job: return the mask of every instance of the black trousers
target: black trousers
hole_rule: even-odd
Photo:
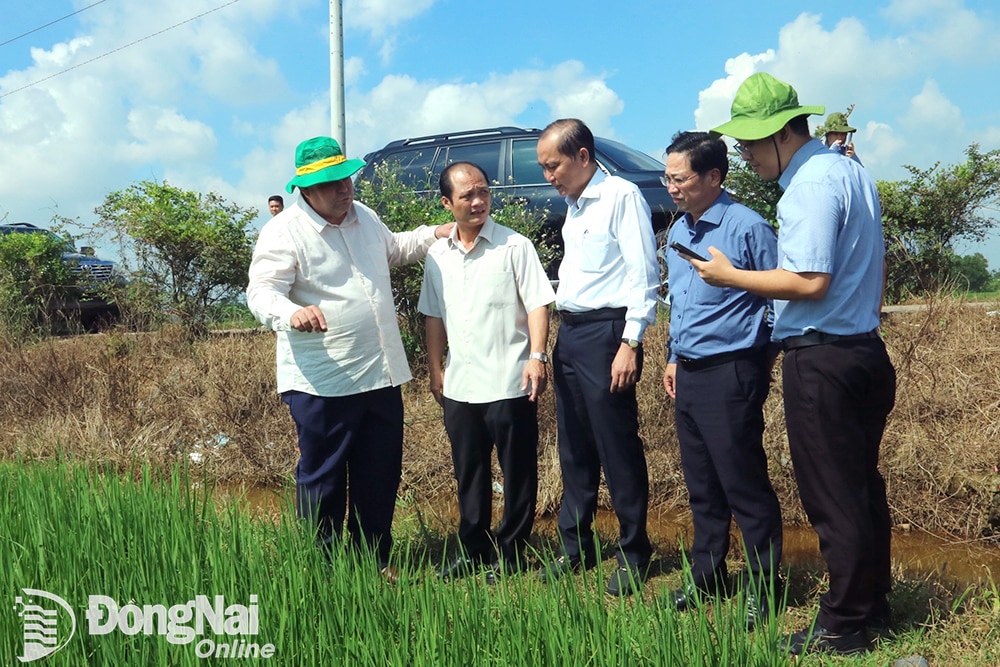
[[[818,624],[837,633],[853,632],[863,627],[874,606],[883,604],[891,586],[891,525],[884,480],[878,470],[879,451],[886,420],[895,402],[895,372],[880,338],[800,348],[786,351],[783,363],[784,402],[790,449],[801,502],[819,538],[820,549],[830,574],[830,590],[821,597]]]
[[[620,345],[625,322],[621,319],[573,324],[564,320],[561,324],[553,354],[553,367],[557,404],[558,439],[563,488],[558,524],[564,548],[568,556],[592,559],[595,552],[593,529],[602,466],[620,528],[619,563],[642,566],[648,563],[652,551],[647,532],[649,486],[647,466],[642,442],[638,434],[638,411],[635,387],[620,393],[611,393],[611,365]],[[642,366],[642,352],[640,348],[638,360],[640,373]]]
[[[349,509],[347,529],[355,544],[371,550],[383,566],[387,566],[392,545],[391,526],[401,474],[403,431],[403,408],[400,388],[391,387],[343,397],[320,397],[296,391],[282,393],[297,428],[300,457],[295,471],[298,516],[316,524],[318,543],[329,545],[337,539],[343,528],[345,508]]]
[[[458,536],[466,555],[474,559],[491,560],[496,554],[512,565],[524,563],[524,549],[531,532],[536,510],[538,476],[537,467],[537,448],[538,438],[537,405],[526,396],[477,405],[444,398],[444,422],[451,444],[458,490],[460,520]],[[492,483],[491,456],[494,443],[503,477],[504,516],[494,533],[491,529],[492,519]]]
[[[758,357],[731,361],[712,367],[689,371],[680,363],[677,368],[675,413],[682,467],[690,499],[694,530],[691,558],[692,574],[697,585],[710,590],[728,578],[726,558],[730,545],[730,520],[735,519],[742,535],[751,582],[762,582],[766,585],[771,574],[777,572],[782,552],[782,529],[780,505],[769,478],[763,443],[764,422],[763,409],[770,383],[769,362],[762,351]]]

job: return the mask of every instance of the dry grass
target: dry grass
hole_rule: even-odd
[[[52,340],[29,347],[6,347],[0,355],[0,373],[4,379],[0,416],[0,457],[34,459],[60,456],[109,463],[126,472],[140,462],[160,467],[195,458],[211,478],[255,484],[287,483],[296,460],[295,428],[274,389],[273,336],[267,333],[221,336],[192,344],[178,331],[169,330],[154,334],[107,334]],[[1000,516],[991,528],[988,507],[1000,488],[1000,330],[1000,316],[987,315],[988,308],[968,307],[953,299],[931,303],[926,311],[890,314],[884,321],[884,335],[898,373],[898,399],[883,442],[883,466],[895,522],[971,540],[1000,531]],[[647,334],[647,358],[640,390],[641,433],[647,448],[653,510],[667,516],[687,511],[671,406],[662,388],[664,325],[658,325]],[[431,398],[419,367],[416,380],[405,386],[406,422],[403,493],[419,501],[439,498],[454,491],[449,448],[437,404]],[[766,441],[773,479],[788,521],[804,521],[787,452],[778,372],[768,401]],[[550,389],[540,402],[540,512],[553,512],[561,494],[555,433],[554,398]]]

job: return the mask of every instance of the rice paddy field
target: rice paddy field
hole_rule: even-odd
[[[385,583],[366,554],[337,550],[328,561],[288,509],[275,516],[252,512],[238,499],[219,504],[210,487],[179,467],[166,475],[143,469],[130,474],[53,461],[0,464],[0,575],[7,603],[0,612],[0,664],[13,665],[51,649],[37,664],[76,666],[247,664],[300,665],[571,665],[758,666],[787,665],[887,665],[912,654],[930,655],[931,665],[1000,665],[1000,597],[995,584],[948,591],[927,581],[900,581],[893,598],[900,628],[897,634],[880,640],[876,652],[857,659],[806,656],[795,662],[779,649],[781,635],[806,622],[815,611],[816,574],[796,573],[789,582],[789,612],[752,634],[745,631],[736,598],[682,614],[664,603],[666,588],[683,578],[683,562],[663,581],[648,584],[641,595],[623,600],[606,596],[601,569],[545,585],[529,575],[508,577],[489,587],[480,577],[442,584],[432,568],[446,548],[444,535],[429,533],[417,516],[401,506],[396,552],[402,576],[396,585]]]

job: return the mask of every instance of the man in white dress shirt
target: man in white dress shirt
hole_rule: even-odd
[[[556,120],[543,131],[537,146],[538,161],[546,178],[566,200],[568,209],[562,232],[566,252],[560,267],[556,303],[562,319],[552,361],[557,404],[558,439],[563,488],[559,525],[564,554],[538,572],[540,580],[547,581],[571,571],[595,566],[599,559],[599,545],[595,544],[593,527],[602,467],[620,527],[618,567],[607,582],[608,595],[630,595],[645,578],[652,550],[646,528],[648,504],[648,472],[639,432],[636,390],[643,364],[642,339],[646,328],[655,321],[659,274],[649,207],[635,184],[597,169],[592,132],[580,119]]]
[[[451,443],[459,500],[461,553],[438,572],[441,579],[455,579],[473,574],[482,565],[489,566],[485,580],[492,584],[503,574],[524,569],[525,548],[533,526],[537,495],[537,399],[546,389],[549,306],[556,298],[530,239],[494,222],[490,216],[491,200],[488,177],[479,165],[459,161],[447,167],[440,176],[441,204],[454,215],[456,226],[449,237],[434,244],[428,253],[418,309],[425,314],[430,390],[444,409],[444,423]],[[492,531],[492,484],[491,455],[494,443],[503,476],[504,515],[496,531]]]
[[[260,321],[277,332],[277,388],[296,423],[300,456],[296,469],[297,513],[315,525],[318,543],[329,549],[338,539],[347,510],[348,530],[354,543],[377,556],[384,577],[393,582],[398,575],[389,565],[392,517],[401,473],[403,413],[400,385],[411,378],[398,327],[388,268],[421,260],[436,238],[449,235],[452,224],[392,234],[373,210],[354,200],[351,176],[365,165],[360,159],[347,160],[335,139],[317,136],[299,144],[296,153],[296,175],[285,188],[291,194],[297,186],[302,197],[273,218],[262,228],[251,263],[247,296],[248,307]]]

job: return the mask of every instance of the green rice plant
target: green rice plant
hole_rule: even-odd
[[[492,588],[476,577],[449,584],[437,581],[420,541],[399,544],[399,563],[405,576],[394,587],[381,580],[371,554],[335,547],[327,559],[297,521],[254,518],[236,503],[217,510],[211,491],[178,469],[165,479],[143,470],[128,478],[58,463],[0,464],[0,569],[9,603],[27,589],[46,591],[65,600],[76,616],[76,634],[44,661],[45,665],[182,665],[232,664],[232,658],[215,657],[221,646],[240,657],[273,646],[273,656],[241,659],[278,665],[680,665],[696,667],[775,664],[784,659],[766,633],[748,634],[738,627],[743,616],[722,610],[684,615],[646,598],[618,600],[605,596],[600,568],[544,585],[531,576],[509,576]],[[13,664],[25,646],[23,620],[7,603],[0,614],[0,664]],[[257,619],[256,634],[224,634],[203,614],[203,628],[196,628],[196,619],[169,623],[198,608],[198,598],[236,631],[248,630],[251,616]],[[119,622],[103,635],[90,632],[95,596],[104,596],[97,627],[108,623],[112,603],[119,609]],[[60,640],[69,634],[65,617],[59,623]]]

